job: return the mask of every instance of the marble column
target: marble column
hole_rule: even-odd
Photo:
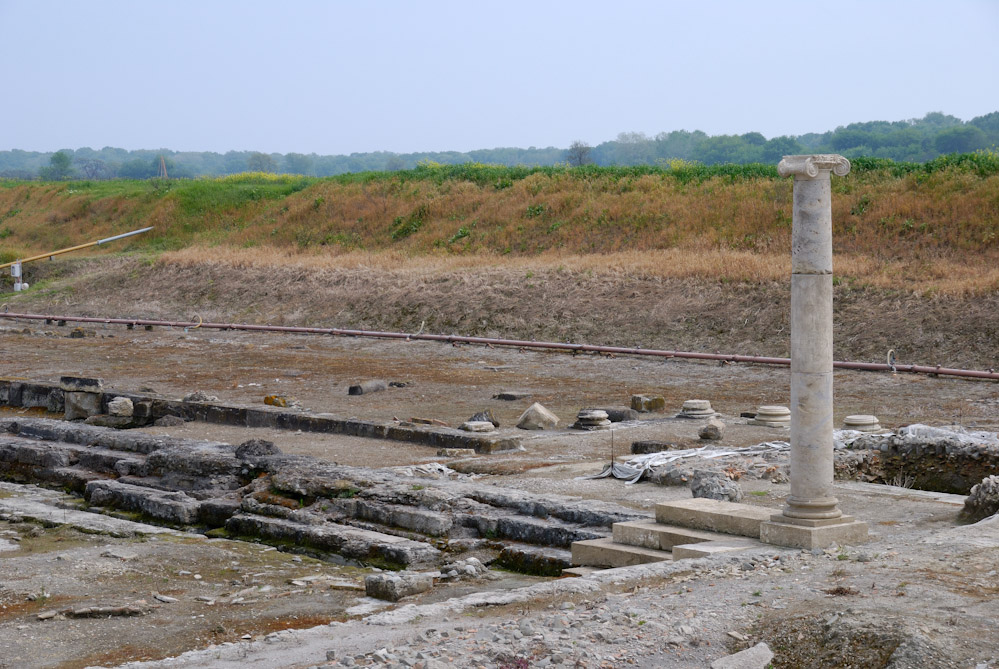
[[[839,155],[784,156],[777,168],[781,177],[794,176],[793,196],[791,304],[791,416],[790,495],[784,510],[761,527],[761,539],[770,543],[810,548],[821,547],[834,543],[857,543],[867,540],[867,525],[843,515],[833,494],[833,341],[831,173],[844,177],[850,170],[850,161]]]

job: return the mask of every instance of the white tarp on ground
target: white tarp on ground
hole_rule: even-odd
[[[639,455],[622,464],[618,463],[608,464],[600,474],[578,478],[583,479],[594,479],[612,477],[625,480],[627,485],[640,481],[650,470],[689,458],[714,459],[734,457],[748,457],[790,450],[790,443],[783,441],[773,441],[746,447],[733,448],[701,447]],[[854,443],[862,440],[863,448],[873,448],[889,439],[906,444],[934,445],[940,443],[967,445],[986,445],[999,446],[999,435],[989,432],[968,430],[959,426],[935,427],[913,423],[894,432],[868,433],[851,430],[835,430],[833,436],[835,449],[850,448]]]

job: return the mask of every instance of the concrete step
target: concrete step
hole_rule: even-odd
[[[656,522],[688,528],[743,536],[758,539],[760,535],[760,525],[780,511],[763,507],[701,498],[690,498],[656,505]]]
[[[614,543],[613,539],[609,538],[596,539],[573,542],[572,547],[572,561],[574,565],[600,567],[621,567],[663,561],[670,561],[674,558],[670,552]]]
[[[690,544],[728,538],[725,534],[696,530],[671,525],[667,525],[651,520],[646,521],[631,521],[614,523],[612,527],[613,539],[616,543],[658,550],[667,551],[678,545]]]

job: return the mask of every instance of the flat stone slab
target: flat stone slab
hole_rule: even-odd
[[[744,536],[759,539],[761,524],[770,520],[776,511],[768,508],[704,498],[691,498],[693,499],[675,501],[656,505],[656,520],[660,523],[677,525],[683,527]]]
[[[10,497],[0,497],[0,515],[17,516],[30,521],[42,523],[49,526],[67,525],[88,532],[120,537],[127,537],[157,534],[181,535],[183,533],[167,528],[145,524],[94,513],[65,508],[56,504],[71,499],[62,494],[30,486],[0,483],[0,490],[14,494]]]
[[[762,543],[746,537],[733,537],[728,539],[723,539],[673,546],[672,551],[675,560],[702,558],[724,553],[736,552],[761,547]]]

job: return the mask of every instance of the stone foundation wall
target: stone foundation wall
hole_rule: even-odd
[[[331,414],[307,414],[267,407],[253,407],[215,403],[172,400],[131,393],[106,390],[100,393],[86,393],[99,398],[100,413],[108,413],[108,403],[117,397],[124,397],[131,400],[135,408],[136,423],[150,422],[168,415],[176,416],[188,421],[198,421],[243,427],[263,427],[384,439],[423,445],[439,448],[472,449],[478,453],[491,453],[521,449],[521,438],[514,436],[506,437],[470,434],[461,430],[431,426],[410,425],[339,418]],[[56,384],[52,384],[0,379],[0,404],[13,407],[42,408],[49,412],[63,414],[66,410],[66,393]]]

